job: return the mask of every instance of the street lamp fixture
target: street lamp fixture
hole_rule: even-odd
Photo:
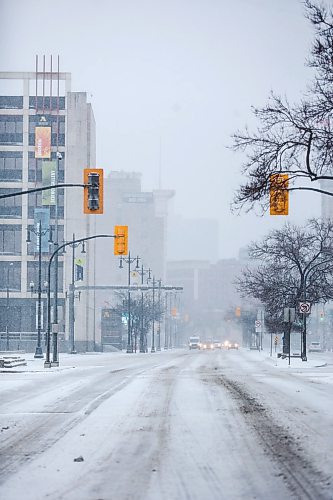
[[[46,359],[44,363],[44,368],[48,368],[52,366],[58,366],[59,364],[58,358],[55,356],[58,356],[57,343],[57,331],[55,331],[55,338],[56,348],[53,352],[53,360],[51,364],[50,357],[50,344],[51,322],[51,300],[50,287],[48,287],[47,296],[47,320],[46,343],[47,346],[46,351]],[[48,266],[48,282],[50,282],[51,272],[51,268],[52,262],[58,252],[63,249],[67,246],[89,240],[93,239],[102,238],[113,238],[116,236],[112,235],[99,234],[99,235],[90,236],[69,242],[65,242],[54,250],[49,259]]]
[[[72,243],[67,244],[72,248],[72,280],[69,286],[69,327],[70,351],[71,354],[76,354],[77,352],[75,348],[75,249],[81,245],[81,253],[85,254],[86,252],[85,245],[85,241],[75,243],[75,234],[73,234]]]
[[[145,335],[144,328],[144,293],[142,289],[141,292],[141,311],[140,332],[140,353],[144,353],[147,352],[147,339]],[[138,271],[141,277],[141,285],[145,284],[144,283],[144,277],[147,273],[148,274],[147,283],[151,278],[151,269],[144,269],[143,264],[140,271]]]
[[[128,265],[128,287],[130,287],[131,281],[131,264],[135,262],[136,262],[136,269],[139,269],[139,262],[140,258],[139,256],[132,258],[131,257],[130,253],[129,251],[128,257],[129,258],[127,258],[123,256],[120,257],[119,268],[123,269],[123,262],[127,263]],[[128,353],[132,353],[133,351],[133,347],[131,327],[131,315],[130,292],[130,288],[128,288],[128,330],[127,347],[126,352]]]
[[[37,238],[38,248],[38,287],[37,326],[37,343],[34,358],[42,358],[44,357],[42,349],[41,340],[41,313],[42,315],[41,306],[42,284],[42,273],[41,269],[42,259],[41,260],[42,252],[42,238],[45,234],[49,233],[49,238],[48,242],[51,243],[52,241],[52,233],[50,228],[43,229],[41,220],[39,220],[36,228],[27,228],[27,235],[26,242],[31,244],[31,231],[35,234]],[[31,293],[33,289],[31,286],[32,281],[30,284]]]

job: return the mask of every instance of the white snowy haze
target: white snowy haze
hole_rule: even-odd
[[[219,225],[219,257],[232,257],[237,255],[239,247],[285,222],[286,218],[259,217],[254,214],[231,215],[230,204],[241,178],[240,171],[241,156],[226,148],[231,143],[230,134],[246,124],[252,125],[251,105],[264,105],[271,89],[296,101],[311,78],[311,70],[305,66],[312,39],[312,30],[304,15],[304,6],[299,0],[58,0],[0,0],[0,71],[35,71],[35,55],[60,56],[60,71],[72,72],[72,91],[86,91],[93,106],[97,127],[97,166],[106,170],[142,171],[143,190],[161,188],[175,189],[172,211],[186,219],[216,219]],[[307,217],[319,214],[320,199],[318,195],[297,193],[292,195],[290,206],[291,219],[301,223]]]

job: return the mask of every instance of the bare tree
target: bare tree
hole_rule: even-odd
[[[235,284],[243,297],[250,296],[259,300],[265,307],[266,312],[271,321],[281,324],[284,307],[297,307],[299,301],[308,300],[314,304],[320,302],[325,302],[333,298],[333,223],[311,220],[303,227],[287,224],[281,229],[272,231],[262,242],[252,244],[249,249],[249,254],[251,258],[260,263],[255,269],[246,268]]]
[[[254,108],[253,111],[259,123],[257,130],[252,133],[247,129],[234,133],[232,149],[246,153],[246,159],[242,167],[242,172],[247,178],[237,191],[233,205],[234,210],[245,207],[249,210],[257,203],[266,211],[269,201],[270,176],[277,173],[289,174],[289,191],[298,190],[314,191],[333,196],[333,190],[320,185],[320,181],[333,181],[333,85],[333,8],[328,10],[322,5],[306,0],[305,2],[306,16],[314,27],[315,36],[308,65],[315,69],[315,78],[300,103],[290,104],[288,100],[272,93],[266,106],[259,108]]]

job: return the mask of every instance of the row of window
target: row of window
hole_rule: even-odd
[[[13,196],[6,198],[0,199],[0,218],[22,218],[22,196]],[[28,218],[34,218],[34,212],[35,208],[45,208],[42,203],[42,192],[28,193]],[[64,217],[64,189],[57,189],[56,192],[58,206],[52,205],[49,206],[50,212],[50,217],[53,218],[57,215],[60,219]],[[14,188],[0,188],[0,195],[8,194],[16,192],[21,190]]]
[[[22,245],[22,229],[21,225],[12,225],[0,224],[0,255],[21,255]],[[33,243],[27,243],[27,251],[28,255],[32,255],[37,253],[36,245],[32,242]],[[64,239],[64,229],[63,225],[58,225],[58,241],[63,243]],[[51,231],[52,239],[54,239],[55,233],[55,229],[54,225],[51,225]],[[28,226],[32,236],[34,235],[33,231],[33,226]],[[50,251],[52,250],[52,246],[50,246]],[[32,237],[32,241],[34,241]]]
[[[4,145],[13,144],[23,144],[23,115],[0,115],[0,144]],[[65,145],[65,116],[57,116],[51,115],[46,117],[46,124],[51,127],[51,144],[63,146]],[[29,117],[29,145],[31,146],[35,145],[35,128],[40,125],[40,115],[34,115]]]
[[[22,180],[23,158],[22,152],[6,151],[0,151],[0,182],[13,182]],[[28,178],[29,182],[42,182],[42,172],[44,160],[35,158],[34,152],[29,152],[28,165]],[[58,182],[64,182],[64,155],[62,152],[63,159],[57,163],[58,173]],[[51,152],[51,160],[56,160],[56,152]]]
[[[45,110],[46,113],[48,109],[49,110],[65,110],[65,97],[61,96],[57,97],[58,96],[38,96],[36,100],[36,96],[29,96],[29,108],[32,109]],[[23,96],[0,96],[0,109],[23,109]]]
[[[0,291],[16,291],[21,291],[21,262],[15,262],[11,263],[0,261]],[[33,293],[37,293],[39,284],[38,280],[39,278],[39,263],[37,261],[27,263],[27,286],[26,291],[29,291]],[[41,267],[42,274],[41,287],[43,292],[47,292],[48,282],[47,284],[48,270],[48,261],[43,260]],[[59,292],[63,292],[63,262],[58,262],[58,288]],[[52,287],[52,280],[51,285]]]

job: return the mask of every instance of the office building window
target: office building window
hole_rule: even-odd
[[[22,156],[22,152],[0,151],[0,182],[11,181],[11,182],[16,181],[22,181],[22,162],[23,164]]]
[[[23,107],[23,97],[21,96],[0,96],[0,109],[22,109]]]
[[[22,214],[22,196],[15,196],[7,198],[0,199],[0,218],[21,218]],[[13,193],[20,191],[20,189],[10,188],[4,189],[6,188],[0,188],[0,195],[8,194]]]
[[[14,262],[0,261],[0,290],[5,291],[7,287],[11,290],[20,291],[21,289],[21,262]]]
[[[42,182],[42,166],[44,160],[40,159],[36,159],[34,152],[29,152],[28,163],[28,178],[29,182]],[[64,173],[65,153],[61,153],[63,159],[58,161],[58,182],[63,184],[64,180]],[[51,160],[57,161],[56,152],[51,152]]]
[[[28,218],[33,219],[34,217],[34,208],[45,208],[47,207],[42,205],[42,191],[37,193],[32,193],[28,195]],[[58,189],[58,209],[57,214],[59,219],[63,219],[64,215],[64,189]],[[56,207],[53,205],[49,206],[50,210],[50,219],[54,219],[56,212]]]
[[[39,264],[37,260],[32,262],[28,262],[27,273],[27,290],[35,293],[38,291],[39,281]],[[44,260],[43,259],[41,269],[41,289],[43,293],[47,293],[48,285],[48,261]],[[60,293],[63,292],[63,262],[58,262],[58,290]],[[51,271],[51,292],[53,287],[54,271],[54,267]]]
[[[44,121],[43,125],[51,127],[51,146],[65,146],[65,116],[61,116],[57,117],[56,115],[49,115],[45,114],[46,123]],[[29,145],[34,147],[35,143],[35,128],[40,126],[40,120],[42,115],[38,114],[39,115],[31,115],[29,118]],[[57,138],[57,131],[58,133],[58,141]]]
[[[21,225],[6,225],[0,224],[0,255],[21,255]]]
[[[0,144],[23,144],[23,116],[9,115],[0,115]]]
[[[37,99],[37,108],[39,112],[44,109],[44,110],[47,115],[47,113],[52,107],[52,111],[55,111],[59,106],[59,110],[64,110],[65,108],[65,97],[63,96],[59,96],[59,98],[56,96],[52,96],[52,99],[48,96],[44,96],[44,102],[42,96],[38,96]],[[32,109],[36,109],[36,96],[30,96],[29,99],[29,108]]]

